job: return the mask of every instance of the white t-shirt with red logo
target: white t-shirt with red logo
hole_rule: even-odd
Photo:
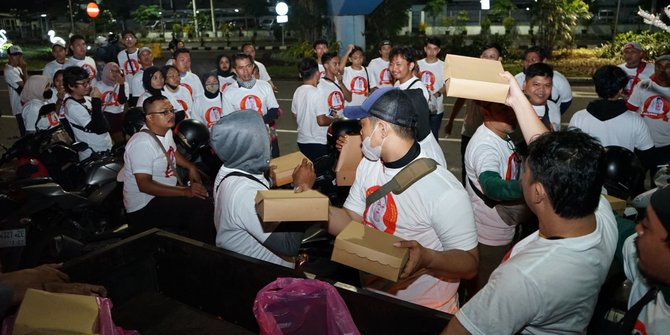
[[[67,60],[63,66],[64,69],[71,66],[80,67],[84,69],[89,73],[90,85],[94,86],[97,81],[97,70],[95,62],[91,57],[87,56],[82,60],[76,59],[75,57],[71,57],[67,59]]]
[[[344,207],[364,217],[364,224],[406,240],[416,240],[426,248],[440,251],[456,249],[471,250],[477,246],[477,236],[472,208],[467,193],[458,179],[444,167],[438,166],[436,170],[420,179],[400,195],[390,193],[366,208],[365,197],[391,180],[401,169],[393,169],[385,167],[382,162],[363,159],[357,169],[355,179]],[[458,281],[447,281],[424,273],[420,276],[394,283],[380,279],[373,284],[364,287],[381,291],[403,300],[450,313],[456,312],[458,308],[457,290],[459,285]],[[416,158],[426,158],[423,153]]]
[[[229,86],[226,90],[223,96],[224,101],[222,115],[225,116],[235,111],[248,109],[258,111],[260,116],[266,115],[268,110],[274,108],[278,108],[279,106],[273,91],[269,83],[262,80],[257,80],[251,89],[241,87],[236,83]]]
[[[152,136],[140,130],[131,137],[125,147],[124,160],[124,183],[123,187],[124,203],[126,209],[129,213],[138,211],[145,207],[155,196],[140,191],[135,178],[135,174],[148,174],[152,176],[153,181],[166,185],[173,186],[177,185],[176,172],[172,170],[171,166],[168,162],[166,155]],[[172,131],[168,130],[165,136],[157,136],[169,158],[173,162],[172,165],[176,167],[176,158],[175,154],[176,146],[173,137]],[[148,129],[144,127],[141,129]]]
[[[343,82],[351,92],[352,96],[351,102],[345,102],[345,106],[360,106],[370,93],[371,88],[376,87],[376,81],[369,74],[369,70],[362,66],[360,70],[356,70],[349,66],[344,69],[343,78]]]
[[[670,103],[670,87],[663,87],[650,80],[644,80],[636,85],[632,93],[627,102],[630,109],[639,113],[649,128],[650,133],[656,147],[662,147],[670,145],[670,125],[669,121]]]
[[[138,75],[140,75],[140,82],[141,80],[141,66],[139,62],[139,48],[134,52],[128,52],[125,50],[120,51],[117,55],[117,60],[119,65],[125,76],[126,84],[129,88],[129,92],[134,92],[133,86],[134,84],[134,78]]]
[[[327,134],[328,126],[319,126],[317,122],[317,116],[328,114],[328,109],[318,102],[323,100],[319,95],[321,91],[316,87],[308,84],[304,84],[296,89],[293,96],[291,108],[291,112],[296,116],[297,126],[297,143],[306,144],[327,144]]]
[[[215,124],[216,124],[221,117],[223,108],[223,101],[222,92],[216,97],[212,99],[205,96],[199,99],[195,102],[195,106],[191,113],[190,117],[199,121],[203,122],[209,130]]]
[[[521,158],[512,150],[513,144],[501,138],[484,125],[481,125],[472,137],[467,147],[464,159],[467,178],[483,193],[478,177],[484,172],[491,171],[499,174],[505,181],[520,180]],[[473,207],[479,242],[491,246],[502,246],[511,242],[516,228],[505,223],[497,212],[495,208],[489,208],[484,202],[474,191],[467,180],[466,187]]]
[[[47,115],[38,118],[40,108],[46,104],[47,102],[37,99],[33,99],[24,104],[21,115],[23,118],[25,126],[25,130],[28,132],[34,132],[40,130],[46,130],[59,125],[60,123],[58,114],[55,112],[51,112]]]
[[[87,143],[91,150],[87,150],[79,152],[79,159],[83,160],[87,158],[91,155],[91,151],[98,152],[106,151],[111,149],[113,144],[109,133],[98,134],[81,130],[74,126],[75,125],[83,128],[90,123],[92,119],[91,114],[92,106],[90,97],[85,96],[82,102],[79,102],[73,99],[67,99],[64,101],[66,118],[72,126],[72,131],[76,141]]]
[[[204,88],[201,81],[198,76],[191,72],[187,72],[180,75],[180,85],[187,89],[191,96],[194,101],[203,96],[204,96]]]
[[[319,80],[317,87],[319,91],[320,100],[319,105],[322,105],[325,110],[330,114],[329,110],[330,111],[335,111],[341,118],[343,115],[343,111],[345,104],[345,100],[342,91],[338,86],[342,84],[335,82],[325,78]]]
[[[378,58],[372,59],[368,65],[368,69],[371,77],[374,77],[378,87],[393,87],[393,80],[391,74],[389,70],[389,61],[386,61],[379,57]]]
[[[627,84],[624,89],[624,94],[630,96],[635,85],[640,81],[648,79],[655,73],[654,65],[645,62],[641,62],[639,66],[634,68],[628,68],[625,63],[618,65],[627,75],[629,80]]]
[[[175,111],[183,110],[186,114],[186,118],[190,118],[191,111],[194,106],[194,102],[192,96],[186,88],[182,86],[177,87],[177,90],[173,92],[166,85],[163,91],[162,90],[162,95],[166,96],[170,101]]]
[[[549,130],[556,131],[560,130],[561,124],[561,118],[560,109],[558,105],[550,100],[547,100],[546,105],[538,106],[534,105],[532,106],[536,113],[539,119],[542,119],[546,112],[548,113],[549,121],[550,125]]]
[[[101,94],[102,111],[108,113],[114,114],[118,114],[123,113],[124,105],[119,102],[120,85],[116,83],[112,86],[107,85],[102,81],[100,81],[95,84]],[[124,86],[124,92],[126,97],[129,97],[129,88],[126,83]]]
[[[220,90],[222,93],[225,92],[226,88],[230,86],[231,84],[235,84],[236,82],[235,77],[231,75],[231,76],[226,77],[220,76],[218,76],[218,78],[220,85],[221,85]]]
[[[605,121],[601,121],[591,114],[585,108],[574,114],[570,120],[569,127],[575,127],[580,129],[586,133],[597,138],[603,146],[617,146],[626,148],[632,152],[636,149],[641,150],[646,150],[652,148],[654,144],[647,126],[643,119],[637,114],[631,111],[627,111],[616,117]]]
[[[444,63],[443,61],[438,59],[435,63],[428,63],[426,59],[422,59],[417,62],[420,71],[419,75],[421,80],[424,84],[429,92],[433,94],[441,90],[444,85],[443,71]],[[442,114],[444,111],[444,106],[443,99],[444,97],[441,93],[440,96],[436,98],[437,114]]]
[[[323,64],[319,63],[318,66],[319,71],[320,75],[320,78],[324,78],[326,74],[325,68],[324,68]]]

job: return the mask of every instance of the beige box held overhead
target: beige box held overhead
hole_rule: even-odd
[[[355,178],[357,168],[360,162],[363,158],[361,147],[362,141],[360,135],[349,135],[347,139],[347,143],[343,146],[335,169],[336,175],[336,182],[338,186],[352,186]]]
[[[300,152],[298,151],[293,153],[281,156],[270,160],[270,166],[276,166],[274,172],[273,181],[273,185],[277,186],[281,186],[292,183],[293,179],[292,174],[294,170],[306,157]]]
[[[257,213],[262,222],[290,222],[313,221],[328,221],[328,213],[329,199],[325,195],[313,190],[297,193],[292,190],[264,190],[258,191],[255,199]]]
[[[409,250],[405,248],[400,248],[393,246],[394,243],[403,239],[366,226],[360,223],[352,221],[337,235],[331,260],[386,279],[396,282],[409,257]]]
[[[509,83],[499,75],[504,70],[500,61],[454,55],[449,54],[445,57],[444,66],[444,74],[447,96],[501,103],[505,103],[509,88]]]

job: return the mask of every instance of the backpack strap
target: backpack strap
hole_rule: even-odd
[[[415,79],[407,88],[408,91],[412,86],[418,82],[422,81],[419,79]]]
[[[484,201],[485,205],[490,208],[493,208],[501,202],[492,199],[487,196],[481,191],[476,187],[472,180],[468,177],[468,181],[475,194],[483,201]]]
[[[369,74],[367,68],[368,67],[363,66],[364,71],[365,69],[367,84],[367,93],[369,94],[371,90],[370,85]]]
[[[82,131],[88,133],[94,133],[93,131],[84,126],[79,125],[72,122],[69,122],[69,119],[68,123],[71,128],[74,128]],[[71,100],[77,103],[83,107],[90,114],[88,115],[92,114],[92,112],[86,105],[81,103],[72,97],[70,96],[63,101],[63,106],[67,106],[67,100]]]
[[[178,185],[181,186],[185,185],[181,179],[174,163],[169,157],[162,143],[158,138],[156,134],[154,134],[151,130],[147,129],[142,129],[141,132],[149,134],[155,141],[162,150],[164,154],[168,164],[174,173],[177,179]]]
[[[222,182],[227,178],[233,176],[243,177],[254,181],[257,182],[262,185],[267,189],[269,189],[269,187],[261,181],[255,177],[253,175],[244,173],[239,171],[234,171],[229,173],[225,176],[217,183],[215,187],[215,191],[218,192],[218,190]]]
[[[373,203],[384,197],[388,193],[392,192],[397,195],[403,192],[420,179],[437,169],[437,162],[429,158],[419,158],[406,166],[388,182],[372,193],[366,198],[366,207],[369,207]]]

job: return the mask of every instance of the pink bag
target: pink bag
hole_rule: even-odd
[[[336,289],[331,285],[322,281],[310,279],[290,278],[279,278],[259,291],[254,302],[253,311],[260,328],[260,335],[297,335],[301,334],[348,335],[356,335],[360,334],[353,321],[346,305]]]

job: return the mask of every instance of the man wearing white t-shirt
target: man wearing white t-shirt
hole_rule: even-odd
[[[393,47],[389,40],[383,40],[379,46],[379,51],[380,57],[372,59],[368,65],[368,68],[370,72],[370,76],[374,78],[377,83],[377,87],[393,87],[393,80],[389,70],[389,58],[390,52]]]
[[[655,145],[654,154],[656,158],[656,165],[668,164],[670,161],[670,122],[669,118],[670,114],[670,54],[660,56],[656,59],[654,80],[644,80],[638,83],[627,102],[629,109],[638,113],[647,125]],[[656,171],[656,167],[651,170],[653,176]]]
[[[181,84],[181,77],[176,67],[172,65],[166,65],[161,70],[165,81],[165,85],[162,94],[168,97],[174,108],[177,113],[177,123],[183,119],[190,118],[191,109],[194,107],[194,102],[192,96],[186,87]]]
[[[207,200],[209,195],[202,184],[200,175],[196,167],[179,153],[174,141],[171,128],[175,126],[175,118],[174,109],[166,97],[158,95],[147,98],[142,105],[145,115],[145,127],[131,137],[125,147],[123,176],[124,184],[123,190],[124,200],[129,225],[133,228],[142,230],[157,227],[172,229],[204,242],[213,243],[214,239],[213,210],[212,202]],[[181,167],[187,170],[190,184],[181,183],[176,167]]]
[[[624,331],[628,334],[634,334],[657,335],[666,334],[670,326],[670,266],[670,206],[670,188],[666,187],[657,191],[652,195],[646,216],[636,227],[636,234],[631,235],[624,243],[623,250],[625,275],[632,283],[628,304],[629,311],[623,318],[630,323],[624,322]],[[642,305],[638,315],[628,315],[638,304]]]
[[[180,85],[187,89],[194,101],[195,101],[204,95],[204,89],[199,77],[195,74],[191,72],[191,60],[190,51],[187,49],[177,49],[174,53],[174,66],[179,71],[180,77]]]
[[[252,109],[258,112],[260,116],[268,126],[272,135],[272,157],[279,157],[278,139],[276,135],[276,120],[281,116],[281,111],[273,91],[269,83],[263,80],[258,80],[253,76],[254,66],[251,56],[244,54],[235,54],[232,60],[233,68],[236,78],[236,83],[229,86],[225,91],[223,95],[224,103],[222,115],[226,115],[238,110]]]
[[[136,45],[137,43],[137,38],[133,31],[124,31],[121,35],[121,41],[125,48],[126,49],[120,51],[117,55],[117,61],[119,66],[123,72],[129,92],[133,93],[133,79],[140,70],[139,57],[139,50]],[[134,105],[135,99],[139,97],[139,95],[133,95],[129,97],[132,105]]]
[[[132,80],[130,95],[131,96],[128,103],[129,106],[133,106],[137,105],[139,97],[143,95],[146,91],[143,84],[143,76],[144,70],[152,66],[154,58],[151,49],[147,47],[143,47],[138,50],[137,55],[138,53],[139,68],[137,72],[132,77],[131,82]]]
[[[343,208],[330,207],[328,231],[335,236],[352,220],[407,240],[396,245],[410,250],[410,256],[397,284],[372,276],[365,276],[363,285],[367,288],[376,290],[397,298],[453,314],[458,308],[458,279],[472,277],[476,272],[478,260],[476,233],[470,201],[461,183],[445,168],[440,166],[417,181],[401,194],[388,193],[366,207],[366,197],[390,180],[410,163],[420,158],[427,158],[414,136],[417,119],[411,99],[406,91],[396,89],[385,88],[376,90],[363,105],[347,108],[344,113],[350,118],[361,118],[363,144],[362,150],[366,158],[358,166],[355,179]]]
[[[556,104],[560,109],[561,114],[565,113],[571,104],[573,99],[571,87],[566,77],[559,72],[554,70],[552,75],[553,83],[550,100]],[[524,52],[524,56],[523,71],[515,76],[516,79],[519,85],[523,87],[524,83],[526,80],[528,67],[537,63],[545,63],[548,56],[545,50],[539,47],[531,47]]]
[[[300,75],[303,80],[303,85],[297,88],[293,96],[291,110],[297,122],[297,144],[300,151],[308,158],[313,161],[323,156],[328,154],[327,145],[327,135],[328,127],[333,121],[337,114],[329,115],[329,109],[319,103],[319,90],[317,87],[320,77],[318,70],[318,63],[312,58],[303,58],[298,67]]]
[[[321,57],[326,74],[319,81],[317,86],[319,90],[319,96],[321,108],[325,109],[329,115],[333,116],[340,115],[344,108],[346,102],[352,101],[352,94],[347,86],[342,84],[343,80],[342,74],[340,71],[340,59],[336,52],[327,52]]]
[[[524,90],[538,117],[546,127],[552,131],[556,131],[560,130],[561,122],[561,115],[559,107],[550,99],[553,85],[553,78],[554,72],[550,65],[543,63],[537,63],[529,66],[525,71],[526,78],[523,86]]]
[[[645,54],[640,44],[636,42],[627,43],[623,48],[623,57],[625,62],[618,65],[627,74],[628,80],[623,92],[626,98],[630,96],[636,84],[642,80],[649,79],[654,73],[654,65],[647,63],[643,61]]]
[[[22,49],[17,45],[12,45],[8,51],[8,61],[4,69],[4,76],[8,87],[9,97],[12,114],[16,119],[21,137],[25,132],[25,128],[21,114],[22,108],[20,97],[22,90],[27,78],[27,73],[26,69],[27,65],[23,57]]]
[[[621,68],[613,65],[605,65],[597,70],[593,76],[596,92],[600,98],[589,103],[586,108],[575,113],[570,121],[569,127],[579,128],[586,133],[597,138],[603,146],[619,146],[636,153],[644,165],[649,167],[654,164],[653,150],[654,144],[647,126],[642,118],[635,113],[628,110],[626,103],[622,98],[625,87],[628,81],[626,74]]]
[[[247,42],[242,45],[241,49],[243,53],[250,56],[254,64],[257,71],[256,75],[257,75],[256,79],[264,80],[270,84],[274,91],[278,91],[277,90],[271,79],[271,78],[265,66],[260,62],[256,60],[256,48],[253,43]]]
[[[72,66],[79,67],[85,69],[88,73],[91,86],[94,86],[97,80],[97,69],[95,61],[90,57],[86,55],[87,49],[87,45],[85,40],[83,36],[79,35],[74,35],[70,37],[69,44],[69,50],[71,53],[71,57],[66,60],[64,67],[65,68]]]
[[[371,77],[367,68],[363,64],[365,58],[363,50],[360,46],[349,45],[346,52],[339,65],[342,76],[342,83],[351,93],[351,101],[346,102],[344,106],[352,106],[361,105],[366,98],[377,86],[375,79]],[[345,67],[347,58],[352,65]]]
[[[319,40],[314,41],[313,45],[314,57],[316,60],[318,64],[318,68],[320,75],[321,79],[322,78],[326,75],[325,69],[322,62],[322,56],[326,53],[328,52],[328,45],[327,41],[322,39],[317,39]]]
[[[60,70],[65,68],[65,64],[67,60],[67,53],[65,45],[63,41],[58,41],[52,45],[51,52],[54,60],[46,64],[43,70],[42,74],[51,82],[53,81],[53,77],[56,71]]]
[[[88,144],[90,150],[85,150],[79,153],[80,160],[84,160],[90,156],[91,152],[100,152],[112,149],[112,140],[109,133],[109,126],[105,117],[102,111],[101,92],[94,86],[90,84],[89,74],[84,68],[72,66],[65,69],[63,75],[63,80],[66,91],[70,96],[64,101],[65,116],[71,127],[76,141]],[[91,96],[88,95],[90,91]]]
[[[240,110],[222,117],[222,121],[214,125],[212,129],[211,144],[218,157],[224,162],[214,180],[214,196],[215,200],[214,219],[216,230],[216,246],[254,258],[291,268],[295,267],[295,258],[298,254],[304,232],[293,229],[278,229],[282,224],[268,224],[260,221],[255,208],[257,191],[266,190],[270,187],[270,182],[263,176],[269,168],[270,148],[264,123],[253,110]],[[308,189],[314,181],[315,177],[311,164],[304,160],[292,178],[296,191]]]
[[[427,57],[416,62],[419,67],[419,77],[426,87],[431,96],[429,99],[429,106],[431,113],[430,120],[431,131],[437,140],[444,111],[443,95],[447,93],[444,84],[443,72],[444,62],[438,58],[441,42],[438,38],[432,37],[425,42],[424,51]]]
[[[514,110],[525,139],[529,144],[521,185],[526,203],[539,219],[539,230],[516,244],[491,276],[488,284],[458,311],[442,334],[584,334],[593,313],[600,288],[607,275],[617,244],[617,225],[610,205],[600,193],[603,185],[603,168],[602,147],[596,139],[578,130],[550,132],[537,117],[512,75],[507,72],[502,75],[511,84],[507,102]]]

